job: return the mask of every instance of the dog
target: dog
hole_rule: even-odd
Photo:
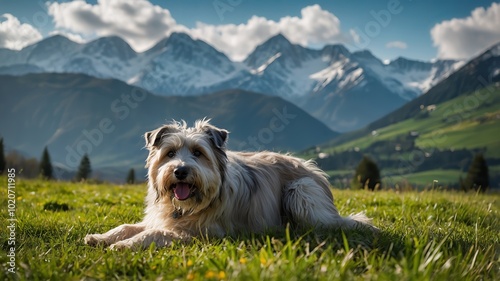
[[[93,234],[85,236],[84,243],[92,246],[103,245],[115,249],[130,248],[134,249],[147,248],[154,242],[156,247],[169,246],[174,240],[187,241],[196,236],[220,237],[248,233],[260,233],[275,228],[281,228],[289,224],[301,227],[320,227],[350,229],[360,227],[376,229],[362,212],[346,217],[340,216],[334,204],[326,174],[312,162],[288,155],[270,152],[235,152],[227,149],[228,131],[216,127],[210,124],[209,120],[203,119],[195,122],[194,127],[188,127],[186,122],[173,122],[145,134],[146,148],[150,151],[145,164],[148,169],[148,189],[146,200],[145,217],[141,223],[121,225],[103,234]]]

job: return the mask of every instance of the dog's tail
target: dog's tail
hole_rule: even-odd
[[[366,216],[364,212],[358,212],[360,213],[352,214],[346,217],[342,217],[341,227],[347,229],[366,228],[374,231],[378,231],[378,228],[373,225],[372,220]]]

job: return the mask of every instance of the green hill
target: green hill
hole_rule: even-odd
[[[317,160],[324,169],[331,170],[344,170],[344,172],[332,174],[334,178],[348,177],[352,172],[351,170],[362,154],[369,154],[378,161],[386,178],[391,182],[403,180],[422,185],[430,184],[434,181],[426,177],[420,178],[410,174],[425,172],[423,175],[433,174],[435,180],[440,180],[451,185],[456,185],[461,172],[466,170],[474,152],[484,152],[490,167],[490,176],[495,187],[499,184],[500,144],[497,137],[500,130],[500,87],[493,85],[486,88],[456,97],[442,103],[423,106],[413,117],[367,132],[360,137],[355,138],[341,142],[337,139],[332,143],[321,146],[319,149],[306,151],[307,157],[322,158]],[[339,161],[346,165],[333,165],[333,157],[340,158]],[[430,170],[447,170],[442,177]],[[349,155],[352,159],[352,163],[343,159]]]
[[[396,143],[410,133],[417,134],[415,138],[416,146],[423,148],[456,149],[477,149],[486,148],[486,153],[491,157],[500,158],[500,142],[494,137],[500,128],[500,87],[492,86],[466,95],[460,96],[446,102],[429,107],[425,107],[413,117],[375,130],[364,136],[333,146],[327,145],[323,147],[323,152],[331,153],[356,148],[365,149],[377,142],[384,141],[392,141]]]

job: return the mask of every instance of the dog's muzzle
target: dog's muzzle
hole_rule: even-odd
[[[190,172],[190,168],[187,166],[180,166],[176,168],[173,170],[175,178],[180,181],[176,183],[171,186],[171,187],[173,191],[175,198],[181,201],[185,200],[189,198],[193,195],[194,188],[193,185],[183,181],[188,177]]]

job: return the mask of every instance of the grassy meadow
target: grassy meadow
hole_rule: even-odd
[[[92,248],[83,244],[83,237],[88,233],[104,232],[122,223],[138,222],[142,218],[145,184],[125,185],[75,183],[17,179],[15,217],[17,221],[15,232],[16,274],[8,273],[8,259],[4,253],[9,252],[8,233],[3,225],[1,233],[2,247],[0,280],[259,280],[496,280],[500,274],[500,194],[483,194],[435,191],[409,192],[382,191],[374,192],[332,189],[339,211],[344,215],[365,210],[382,232],[372,235],[361,230],[344,233],[337,230],[313,232],[300,232],[289,230],[261,235],[249,235],[245,237],[230,237],[222,239],[204,238],[196,239],[190,244],[174,243],[173,247],[158,249],[150,248],[139,252],[125,251],[110,251],[103,248]],[[8,209],[7,177],[0,177],[3,186],[0,191],[2,210]],[[6,210],[1,217],[8,219]]]

